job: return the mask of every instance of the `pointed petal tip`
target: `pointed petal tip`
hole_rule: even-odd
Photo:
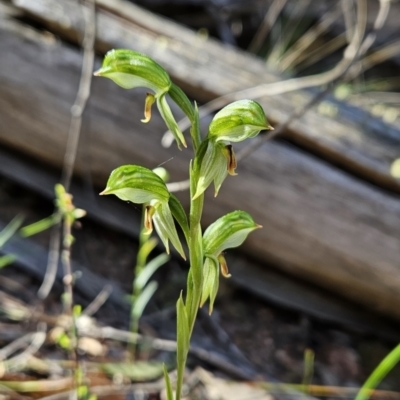
[[[107,189],[104,189],[103,191],[98,194],[102,196],[103,195],[108,195],[109,193]]]
[[[181,146],[183,146],[185,148],[187,148],[187,144],[185,140],[181,141],[178,141],[177,139],[177,145],[179,150],[182,151],[182,147]]]

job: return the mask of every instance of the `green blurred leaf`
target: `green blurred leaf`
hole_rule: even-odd
[[[132,310],[132,315],[137,319],[139,319],[142,315],[145,308],[157,289],[158,285],[157,282],[153,281],[147,285],[136,300]]]
[[[164,363],[163,367],[164,377],[166,388],[166,390],[167,400],[174,400],[172,387],[169,375],[166,367]]]
[[[183,301],[182,292],[177,302],[177,366],[177,381],[176,396],[177,400],[179,400],[182,389],[182,385],[185,366],[189,347],[190,333],[186,308]]]
[[[73,310],[72,311],[74,316],[77,317],[81,316],[82,312],[82,306],[79,304],[77,304],[73,306]]]
[[[158,268],[167,263],[170,258],[167,254],[164,253],[159,255],[153,259],[147,264],[144,267],[140,273],[135,279],[134,284],[136,289],[142,290],[155,272],[156,272]]]
[[[29,237],[44,231],[55,225],[61,219],[55,214],[52,215],[41,220],[21,228],[19,232],[22,237]]]
[[[0,256],[0,270],[8,265],[12,264],[16,259],[16,257],[15,256],[11,254],[7,254],[7,255]]]
[[[107,374],[113,376],[118,374],[128,378],[133,381],[147,381],[157,379],[163,375],[163,363],[154,361],[150,362],[142,361],[136,361],[133,363],[107,363],[101,364],[102,370]]]
[[[57,344],[62,348],[65,350],[70,350],[71,348],[71,340],[69,336],[65,333],[62,333],[57,339]]]
[[[138,265],[143,266],[145,265],[150,254],[158,244],[158,241],[154,236],[143,243],[138,252],[137,259],[137,261]]]
[[[18,215],[12,219],[8,224],[0,233],[0,248],[2,248],[5,243],[15,234],[20,227],[22,223],[24,218],[20,215]]]
[[[370,397],[373,390],[377,388],[377,387],[392,369],[399,363],[400,359],[400,343],[384,358],[371,374],[365,382],[356,396],[355,400],[368,400]]]

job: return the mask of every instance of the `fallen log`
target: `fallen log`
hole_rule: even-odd
[[[301,280],[294,280],[293,277],[268,267],[264,262],[258,262],[253,259],[249,259],[238,251],[229,254],[229,270],[232,275],[231,279],[222,281],[220,285],[224,284],[237,286],[258,297],[285,309],[299,312],[317,320],[335,324],[368,335],[373,335],[386,340],[396,341],[399,335],[399,328],[391,321],[331,293]],[[87,218],[111,229],[137,238],[139,234],[140,222],[140,212],[134,213],[132,205],[122,202],[115,198],[109,197],[102,198],[101,203],[92,201],[96,193],[90,190],[81,182],[74,180],[70,189],[74,195],[74,203],[77,207],[85,209],[87,213]],[[40,164],[34,163],[31,159],[15,154],[0,149],[0,175],[5,178],[50,201],[54,200],[54,187],[60,178],[57,171]],[[37,266],[33,271],[31,265],[24,264],[36,253],[31,253],[27,256],[26,246],[8,249],[11,253],[24,255],[18,264],[29,273],[34,273],[41,282],[45,274],[47,255]],[[92,276],[86,277],[84,273],[80,283],[82,288],[91,284]]]
[[[209,202],[205,212],[205,224],[235,208],[248,210],[264,228],[251,236],[244,247],[245,251],[283,270],[399,319],[400,311],[396,304],[400,299],[400,264],[398,253],[400,246],[400,204],[397,196],[379,189],[291,145],[280,142],[269,142],[238,166],[239,177],[228,179],[218,198]],[[69,109],[74,100],[80,75],[81,57],[77,50],[11,20],[2,19],[0,30],[0,47],[2,54],[8,56],[0,58],[0,139],[2,143],[26,152],[55,166],[60,166],[63,158],[70,117]],[[174,157],[166,165],[174,179],[185,179],[189,151],[181,152],[160,147],[159,141],[165,126],[155,114],[150,124],[142,125],[135,110],[142,114],[144,93],[122,90],[106,80],[96,79],[93,84],[92,95],[85,118],[76,171],[80,175],[91,174],[95,182],[103,187],[110,171],[117,166],[126,163],[135,163],[153,167]],[[383,140],[382,151],[386,156],[386,148]],[[314,113],[314,118],[323,118]],[[342,123],[341,129],[349,125]]]
[[[308,102],[313,94],[303,90],[270,96],[271,91],[278,91],[282,77],[267,70],[263,61],[254,57],[249,54],[221,44],[215,40],[203,38],[190,30],[144,10],[125,0],[97,0],[97,27],[95,50],[103,53],[112,48],[131,48],[151,56],[168,70],[174,80],[187,92],[199,101],[208,101],[223,95],[265,84],[274,84],[260,101],[274,125],[282,123],[298,107]],[[387,124],[363,110],[338,101],[332,98],[327,98],[323,108],[329,110],[330,116],[321,114],[317,109],[312,109],[290,126],[285,134],[289,139],[312,152],[369,181],[400,193],[400,181],[391,176],[390,167],[400,153],[400,122],[396,125]],[[81,7],[74,0],[66,0],[55,5],[54,0],[11,0],[23,15],[40,23],[51,32],[78,44],[83,36],[84,21]]]

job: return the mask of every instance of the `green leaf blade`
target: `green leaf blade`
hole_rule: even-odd
[[[163,265],[167,263],[171,257],[164,253],[159,255],[153,259],[147,264],[144,267],[140,273],[135,279],[135,288],[139,290],[143,290],[147,283],[155,272]]]

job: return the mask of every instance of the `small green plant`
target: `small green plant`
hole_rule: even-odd
[[[47,229],[56,224],[60,223],[63,231],[61,260],[64,268],[64,291],[62,297],[64,312],[69,318],[65,328],[59,331],[55,338],[58,345],[69,353],[71,360],[75,363],[74,374],[74,382],[76,391],[77,399],[82,400],[94,400],[95,396],[90,395],[87,385],[84,382],[84,375],[78,357],[78,340],[77,321],[81,314],[82,309],[80,305],[74,304],[73,293],[74,277],[71,266],[71,249],[74,239],[72,232],[72,228],[76,221],[86,215],[86,211],[76,207],[73,203],[72,195],[66,192],[65,188],[60,183],[55,186],[55,203],[56,209],[54,213],[50,216],[25,227],[20,230],[21,236],[26,237],[34,235]]]
[[[400,361],[400,343],[385,357],[373,371],[366,381],[364,383],[357,395],[355,400],[367,400],[372,396],[373,392],[382,381],[392,370]]]
[[[146,123],[151,120],[151,104],[156,103],[161,115],[176,141],[179,148],[187,147],[186,141],[172,113],[167,101],[167,94],[191,121],[190,133],[194,152],[194,156],[189,166],[190,188],[190,208],[188,217],[178,199],[168,191],[166,184],[159,176],[149,169],[136,165],[124,165],[114,170],[111,174],[102,195],[114,194],[122,200],[145,205],[144,224],[148,231],[155,229],[169,254],[169,241],[182,257],[186,259],[185,252],[178,235],[174,220],[178,223],[184,235],[189,252],[190,267],[187,279],[187,286],[185,300],[182,293],[177,302],[177,365],[176,400],[181,398],[183,378],[191,337],[199,307],[209,300],[209,309],[211,313],[218,289],[220,268],[223,276],[229,276],[228,269],[223,253],[226,249],[239,246],[253,230],[260,228],[248,213],[241,211],[234,211],[218,219],[202,234],[201,222],[205,191],[213,182],[216,196],[228,174],[235,175],[236,161],[231,143],[238,142],[254,137],[262,130],[272,129],[266,118],[262,107],[256,102],[249,100],[236,101],[224,108],[215,115],[209,127],[208,134],[202,139],[200,132],[197,105],[193,106],[183,91],[172,82],[166,71],[149,57],[133,51],[120,49],[108,52],[101,68],[95,75],[109,78],[123,88],[145,87],[154,92],[147,95],[145,103],[145,117],[142,121]],[[173,400],[173,390],[166,370],[165,375],[168,400]]]

